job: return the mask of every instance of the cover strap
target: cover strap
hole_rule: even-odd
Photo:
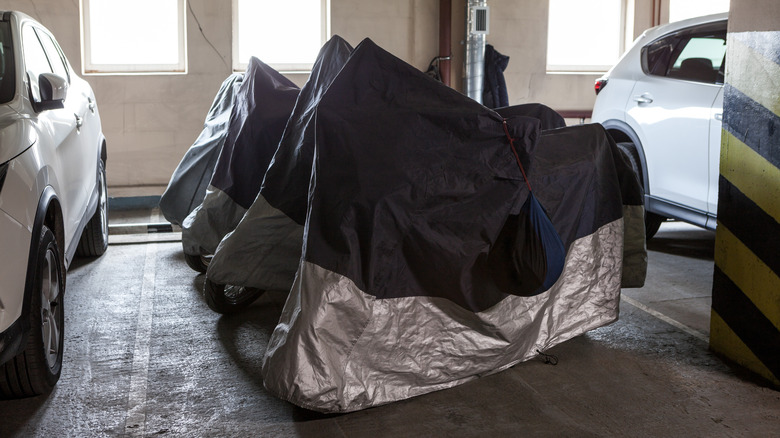
[[[514,144],[514,140],[510,134],[507,125],[507,121],[504,117],[503,122],[503,128],[506,135],[510,143],[510,146],[515,157],[518,165],[525,180],[525,181],[530,193],[531,187],[516,149]]]

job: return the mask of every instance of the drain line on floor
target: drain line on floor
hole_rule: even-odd
[[[158,245],[154,243],[147,244],[143,270],[143,277],[138,316],[129,391],[125,424],[125,434],[129,436],[144,436],[146,416],[146,404],[149,361],[155,287],[156,264]]]

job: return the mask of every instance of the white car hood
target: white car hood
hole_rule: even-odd
[[[29,120],[20,114],[8,105],[0,105],[0,164],[7,162],[20,154],[34,144],[36,137]]]

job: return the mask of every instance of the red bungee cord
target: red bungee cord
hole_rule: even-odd
[[[514,140],[510,134],[508,128],[506,119],[503,119],[503,128],[506,135],[510,143],[510,146],[515,157],[518,165],[524,178],[530,193],[531,187],[518,154],[514,144]]]

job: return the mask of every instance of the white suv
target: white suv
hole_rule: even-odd
[[[645,191],[645,201],[647,238],[652,237],[665,218],[673,218],[711,229],[716,226],[724,71],[726,44],[727,14],[717,14],[659,26],[645,31],[611,70],[594,84],[597,96],[591,119],[605,127],[632,163]]]
[[[51,33],[37,22],[22,13],[0,11],[0,398],[21,397],[44,393],[56,383],[60,375],[63,353],[65,272],[75,254],[98,256],[106,250],[108,239],[105,172],[106,146],[94,95],[89,85],[76,75]]]

